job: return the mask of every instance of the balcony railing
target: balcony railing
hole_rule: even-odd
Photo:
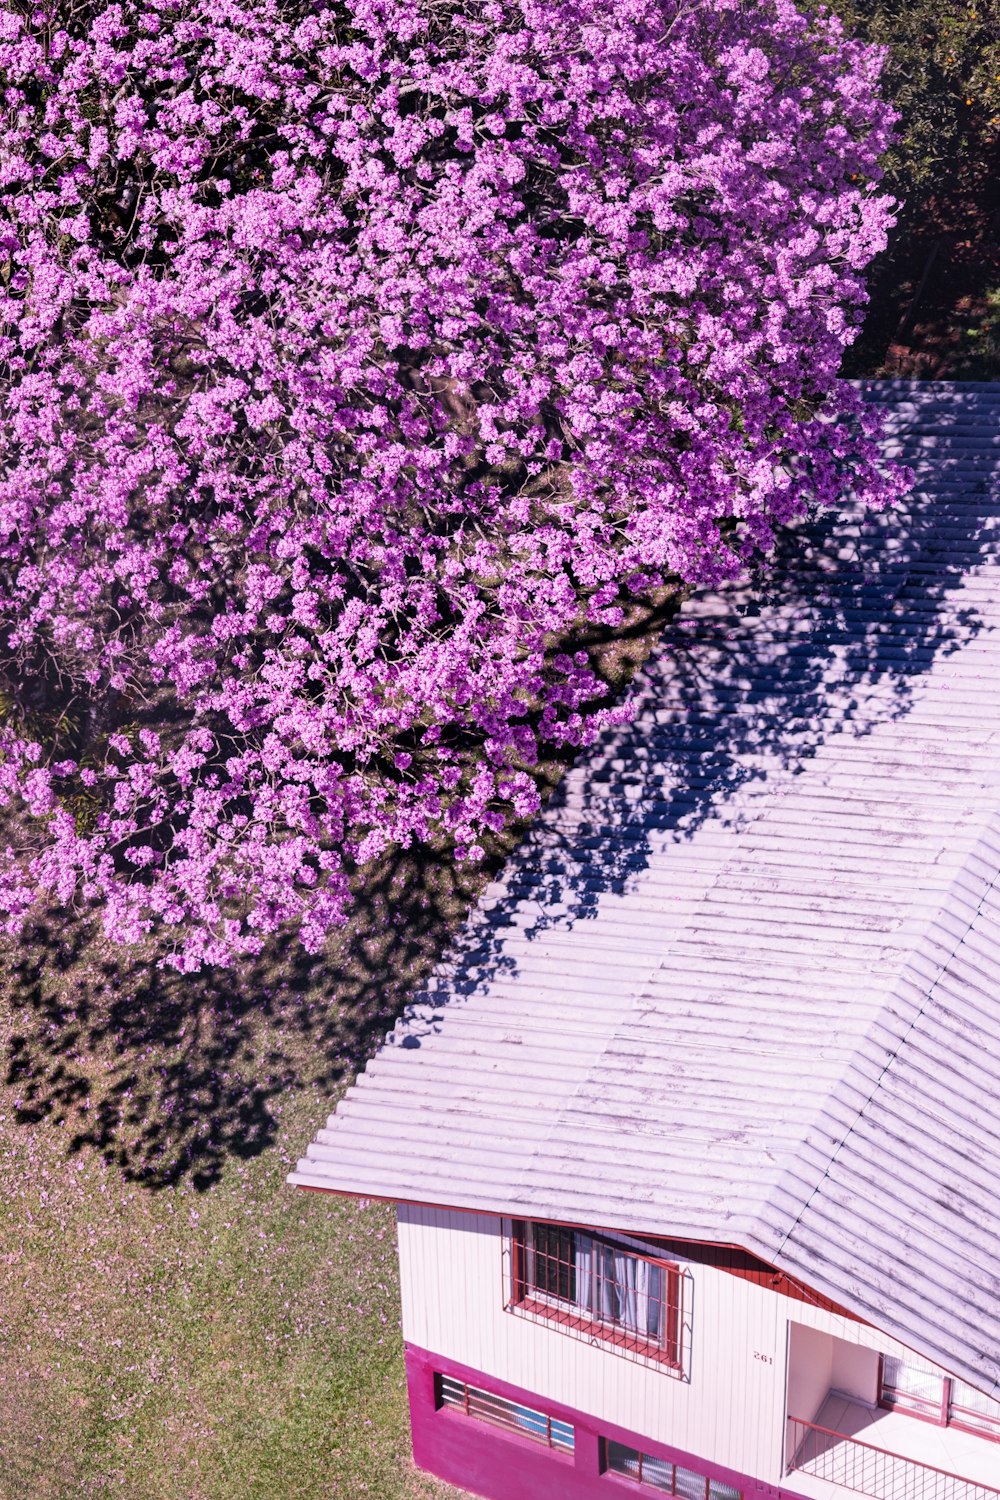
[[[1000,1500],[1000,1489],[909,1459],[801,1419],[789,1418],[788,1469],[805,1473],[832,1482],[876,1500]]]

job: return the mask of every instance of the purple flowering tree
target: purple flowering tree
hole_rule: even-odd
[[[531,767],[543,753],[584,743],[616,715],[574,634],[615,623],[651,589],[729,578],[770,547],[775,528],[845,489],[881,506],[899,482],[880,472],[872,422],[835,374],[861,315],[864,267],[885,242],[891,204],[875,187],[892,116],[877,94],[880,56],[782,0],[348,0],[316,5],[280,0],[0,0],[0,794],[12,834],[0,868],[1,915],[12,932],[40,899],[99,911],[108,935],[125,942],[156,930],[182,969],[230,961],[288,925],[313,950],[345,913],[348,871],[389,847],[444,838],[475,859],[484,833],[536,807]]]

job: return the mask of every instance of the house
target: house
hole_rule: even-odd
[[[491,1500],[619,1500],[661,1493],[697,1500],[831,1500],[861,1493],[877,1500],[1000,1500],[1000,489],[1000,386],[872,383],[869,396],[891,406],[891,451],[914,464],[918,483],[902,511],[811,522],[761,584],[689,602],[643,675],[638,718],[582,758],[434,977],[318,1135],[289,1180],[300,1187],[397,1201],[403,1308],[415,1460],[426,1469]]]

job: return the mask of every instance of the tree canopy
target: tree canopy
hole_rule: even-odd
[[[519,0],[120,0],[0,0],[0,789],[13,830],[0,873],[0,904],[11,931],[44,899],[95,910],[116,941],[164,931],[180,968],[230,961],[286,926],[313,950],[345,913],[349,870],[391,845],[448,838],[461,858],[478,858],[484,836],[537,806],[531,768],[547,748],[581,745],[626,708],[608,706],[579,630],[615,626],[633,601],[675,581],[690,586],[732,577],[770,547],[776,527],[850,489],[870,504],[885,504],[900,482],[879,465],[874,418],[835,374],[863,313],[865,266],[885,242],[892,204],[876,185],[893,118],[878,92],[880,53],[782,0]]]
[[[900,115],[896,135],[884,157],[884,185],[897,198],[897,224],[887,251],[878,257],[869,277],[871,300],[862,335],[844,363],[854,373],[889,372],[988,377],[999,369],[996,352],[996,313],[1000,260],[997,238],[1000,202],[1000,0],[833,0],[833,7],[852,34],[887,50],[881,85]]]
[[[995,168],[1000,137],[1000,0],[865,0],[836,0],[834,8],[850,32],[887,51],[881,84],[901,115],[900,129],[885,156],[886,184],[900,201],[903,215],[916,217],[926,212],[928,199],[945,197],[956,189],[955,177],[974,180],[987,162]]]

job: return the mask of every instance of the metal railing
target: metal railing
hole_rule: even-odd
[[[835,1483],[877,1500],[1000,1500],[1000,1489],[916,1461],[798,1418],[788,1418],[787,1468],[789,1472],[798,1471]]]
[[[575,1445],[575,1432],[572,1425],[553,1416],[442,1374],[436,1377],[438,1407],[462,1413],[470,1418],[502,1428],[565,1453],[573,1454]]]

